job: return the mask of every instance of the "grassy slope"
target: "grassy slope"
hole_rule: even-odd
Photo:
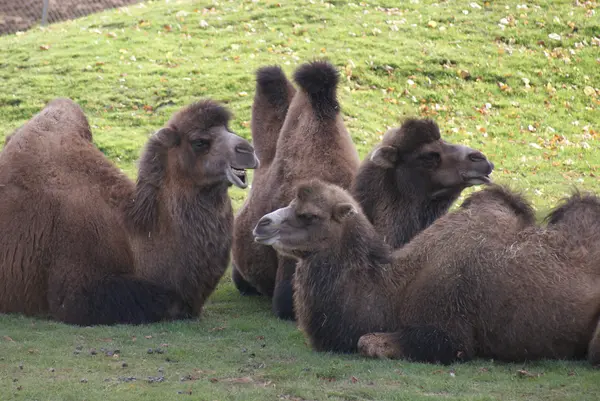
[[[599,190],[599,93],[595,91],[600,81],[597,15],[589,15],[597,3],[574,7],[571,1],[533,1],[527,9],[517,8],[518,2],[494,1],[475,9],[467,1],[405,2],[400,10],[386,9],[399,2],[348,4],[340,0],[326,3],[298,1],[226,2],[160,1],[104,13],[22,34],[0,38],[0,136],[12,131],[55,96],[69,96],[83,106],[93,125],[96,145],[133,177],[140,148],[149,134],[164,123],[173,111],[197,98],[208,96],[227,103],[236,116],[232,128],[248,138],[254,71],[258,66],[278,63],[291,75],[297,63],[325,56],[339,67],[343,77],[340,94],[346,121],[361,155],[365,155],[386,129],[408,115],[432,116],[440,123],[447,139],[482,149],[496,164],[495,178],[525,191],[541,212],[552,205],[572,187]],[[517,372],[523,366],[482,361],[453,367],[455,376],[446,368],[393,361],[373,361],[352,357],[313,354],[293,325],[273,319],[265,300],[240,298],[227,275],[207,306],[202,321],[147,326],[78,329],[34,319],[0,316],[0,394],[2,399],[78,399],[99,400],[136,398],[163,400],[191,397],[177,392],[192,390],[192,398],[209,399],[474,399],[584,400],[596,398],[598,374],[583,363],[533,363],[524,368],[543,376],[522,378]],[[104,356],[99,349],[121,350],[118,358]],[[231,190],[237,206],[243,201],[244,191]],[[147,383],[145,378],[164,374],[165,382]],[[164,343],[164,355],[146,352]],[[122,382],[118,378],[135,376],[138,381]],[[549,39],[551,33],[560,34],[561,40]],[[194,380],[181,382],[184,375],[192,375]],[[96,348],[99,355],[90,355],[89,348]]]

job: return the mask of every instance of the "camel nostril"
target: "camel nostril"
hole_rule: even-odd
[[[235,151],[238,153],[246,154],[250,154],[254,153],[254,149],[251,146],[243,144],[242,144],[235,146]]]
[[[478,152],[473,152],[475,153],[470,153],[468,156],[469,160],[473,162],[479,162],[486,161],[486,158],[482,153]]]
[[[272,220],[269,218],[265,216],[259,220],[258,225],[260,227],[264,227],[272,223]]]

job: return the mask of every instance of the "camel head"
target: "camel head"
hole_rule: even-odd
[[[253,148],[248,141],[230,131],[228,125],[230,118],[230,113],[222,106],[210,100],[205,100],[193,104],[183,109],[174,115],[164,128],[156,133],[152,146],[160,147],[156,153],[162,155],[162,164],[166,171],[166,175],[176,182],[190,182],[197,186],[204,187],[225,183],[242,188],[247,188],[246,169],[255,169],[259,163]]]
[[[403,123],[401,127],[392,129],[386,132],[381,143],[371,154],[369,158],[370,162],[380,168],[392,171],[400,189],[406,187],[406,180],[411,180],[410,185],[425,189],[429,194],[430,198],[436,198],[451,193],[459,192],[470,186],[491,183],[490,176],[494,166],[481,152],[466,146],[452,144],[441,139],[439,128],[435,122],[430,120],[410,119]]]
[[[339,187],[315,179],[301,184],[296,187],[295,197],[288,206],[274,211],[262,217],[254,228],[253,233],[255,241],[261,244],[271,246],[279,252],[285,255],[297,258],[301,258],[309,254],[330,248],[335,243],[342,242],[345,222],[358,213],[359,207],[350,195]]]

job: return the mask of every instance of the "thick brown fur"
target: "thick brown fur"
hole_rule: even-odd
[[[252,210],[239,224],[247,234],[234,243],[233,255],[234,263],[242,277],[262,294],[273,297],[273,310],[276,315],[285,319],[293,319],[292,280],[296,264],[293,259],[278,257],[272,248],[261,245],[250,245],[252,238],[249,233],[258,220],[265,214],[288,204],[294,195],[294,188],[300,181],[314,177],[349,188],[359,166],[359,157],[351,138],[344,125],[336,95],[338,80],[338,73],[332,65],[326,62],[317,61],[301,65],[294,74],[294,78],[299,88],[292,100],[279,135],[275,156],[260,187],[253,188],[257,195],[248,200],[245,207]]]
[[[245,202],[240,209],[234,222],[232,280],[242,295],[256,295],[261,293],[246,281],[236,267],[236,259],[260,251],[261,245],[254,242],[251,234],[253,226],[261,216],[265,204],[271,195],[265,186],[271,165],[276,152],[278,138],[290,104],[296,92],[295,88],[278,65],[258,68],[256,75],[256,89],[252,109],[251,130],[253,146],[260,161],[259,167],[254,170],[251,188]],[[266,265],[276,265],[277,261],[274,253],[270,251],[268,255],[272,258]],[[274,283],[266,287],[273,288]]]
[[[48,103],[42,110],[27,123],[29,129],[33,129],[32,125],[35,124],[35,130],[48,131],[52,130],[55,134],[60,135],[64,133],[67,135],[78,135],[92,143],[92,133],[87,118],[79,105],[67,98],[55,98]],[[12,137],[18,134],[22,127],[19,127],[12,133],[5,138],[5,147]],[[53,128],[58,124],[65,127],[65,130]]]
[[[206,298],[214,289],[228,264],[232,232],[233,214],[227,190],[230,181],[224,171],[224,167],[251,168],[257,164],[250,143],[226,131],[230,113],[221,106],[208,100],[193,104],[181,110],[160,130],[150,138],[142,155],[137,183],[132,182],[93,145],[85,117],[72,101],[61,100],[52,102],[13,135],[0,156],[0,312],[45,315],[69,323],[83,325],[125,323],[142,323],[198,315]]]
[[[442,216],[405,246],[388,255],[381,238],[351,196],[343,189],[317,181],[298,186],[297,195],[289,206],[264,216],[255,228],[254,235],[259,242],[273,246],[281,253],[298,259],[295,280],[295,306],[299,325],[309,338],[313,347],[319,351],[359,352],[369,356],[410,359],[415,361],[449,363],[479,357],[510,361],[544,359],[578,359],[587,356],[592,364],[600,364],[600,266],[597,261],[600,257],[600,202],[575,196],[553,215],[552,224],[542,227],[535,225],[532,207],[519,195],[501,186],[490,186],[470,196],[457,211]],[[572,211],[579,215],[583,210],[587,216],[583,220],[569,219]],[[573,229],[566,230],[562,223],[568,222]]]
[[[392,247],[396,248],[403,245],[445,213],[466,187],[489,181],[488,175],[493,171],[493,164],[489,162],[481,152],[462,145],[455,145],[442,140],[438,126],[434,121],[410,118],[399,127],[387,131],[382,141],[362,162],[351,190],[352,194],[359,202],[365,214]]]

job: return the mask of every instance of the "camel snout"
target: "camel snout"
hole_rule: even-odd
[[[259,167],[260,163],[258,158],[252,145],[246,141],[240,138],[242,141],[234,146],[235,168],[254,169]]]

